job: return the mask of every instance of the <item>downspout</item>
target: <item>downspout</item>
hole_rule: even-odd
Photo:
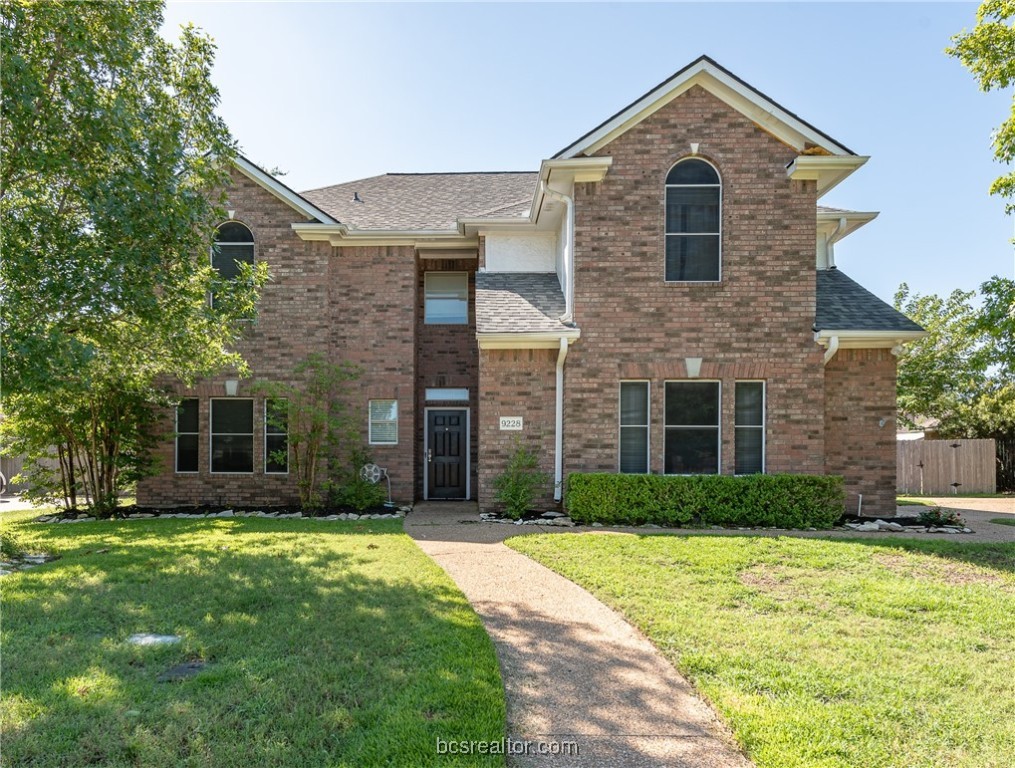
[[[846,227],[848,223],[846,217],[841,217],[835,229],[830,233],[826,239],[826,255],[827,265],[829,269],[836,269],[834,258],[834,244],[837,240],[839,235]]]
[[[565,297],[565,313],[559,317],[561,322],[569,324],[573,322],[574,280],[574,248],[575,228],[574,205],[573,197],[549,188],[545,181],[541,181],[541,189],[544,194],[565,203],[566,211],[567,247],[564,259]]]
[[[835,335],[830,337],[828,346],[824,354],[824,358],[823,362],[825,366],[832,360],[839,348],[839,337]]]
[[[567,355],[569,342],[567,338],[561,337],[556,367],[555,433],[554,486],[554,501],[560,501],[562,497],[562,483],[563,461],[562,451],[563,443],[564,363]]]

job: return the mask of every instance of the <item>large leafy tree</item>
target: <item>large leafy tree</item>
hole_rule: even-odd
[[[232,350],[266,276],[264,269],[244,268],[237,280],[219,281],[208,257],[235,146],[216,110],[219,96],[209,77],[215,48],[209,38],[187,26],[175,45],[161,38],[162,2],[63,2],[59,0],[0,0],[0,31],[2,106],[0,110],[0,331],[5,431],[39,444],[21,446],[28,452],[45,452],[47,427],[58,431],[80,474],[63,479],[99,507],[113,505],[121,480],[146,468],[153,408],[162,402],[159,384],[170,379],[189,381],[224,367],[243,368],[243,362]]]

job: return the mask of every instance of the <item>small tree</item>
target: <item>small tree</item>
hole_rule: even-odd
[[[354,420],[348,408],[347,385],[358,378],[361,370],[347,362],[331,363],[318,353],[312,353],[294,369],[295,383],[258,381],[253,388],[271,398],[288,400],[286,424],[282,424],[280,415],[269,415],[269,421],[275,420],[274,426],[286,426],[288,433],[288,448],[297,482],[302,506],[308,509],[320,508],[324,503],[323,482],[323,471],[328,464],[341,461],[343,455],[358,439]]]
[[[494,479],[495,499],[504,505],[506,514],[513,519],[518,519],[530,509],[538,491],[549,482],[548,474],[538,469],[538,456],[517,439],[503,473]]]

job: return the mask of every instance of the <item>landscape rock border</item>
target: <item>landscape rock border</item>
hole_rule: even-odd
[[[138,512],[113,518],[98,519],[86,513],[79,513],[74,517],[67,517],[62,514],[42,515],[32,520],[33,523],[50,524],[62,524],[88,522],[124,522],[143,519],[201,519],[256,518],[279,519],[297,519],[321,521],[347,521],[385,519],[401,519],[412,510],[411,506],[398,506],[393,512],[377,513],[341,513],[318,516],[305,515],[301,512],[266,512],[262,510],[251,511],[228,509],[215,512]]]

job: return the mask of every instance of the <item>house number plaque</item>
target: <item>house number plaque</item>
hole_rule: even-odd
[[[519,431],[523,430],[523,417],[500,417],[500,431]]]

